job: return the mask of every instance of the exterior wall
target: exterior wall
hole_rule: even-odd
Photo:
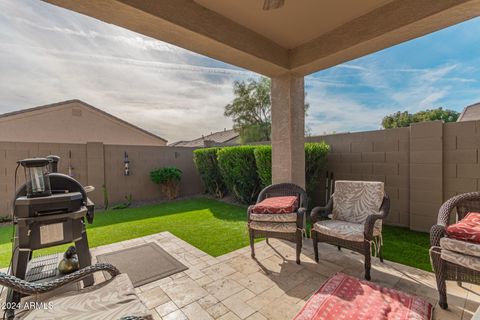
[[[391,211],[386,224],[404,226],[415,230],[426,231],[436,222],[438,210],[442,203],[455,194],[473,191],[480,191],[480,120],[454,123],[433,122],[416,124],[411,127],[367,132],[351,133],[311,137],[307,138],[307,142],[325,141],[332,147],[327,159],[327,170],[333,171],[335,179],[376,180],[385,182],[385,188],[391,200]],[[134,202],[161,199],[160,187],[149,181],[149,172],[156,167],[175,166],[182,170],[181,195],[191,195],[203,192],[203,186],[192,161],[193,148],[117,145],[106,145],[95,142],[80,144],[0,142],[0,216],[9,216],[14,192],[14,174],[17,160],[29,157],[43,157],[54,153],[62,158],[59,167],[59,172],[68,173],[70,167],[75,178],[85,185],[93,185],[97,188],[90,196],[97,206],[103,206],[102,184],[107,186],[110,204],[123,202],[125,196],[132,194]],[[123,164],[124,152],[128,153],[131,171],[131,176],[123,176]],[[23,171],[20,167],[17,182],[17,187],[24,183]],[[324,196],[324,190],[319,188],[317,203],[322,203]]]
[[[193,150],[196,148],[174,147],[156,147],[134,146],[124,146],[112,145],[110,146],[105,146],[105,182],[111,202],[118,202],[124,201],[124,197],[132,194],[134,201],[143,200],[147,200],[164,199],[159,186],[151,182],[149,178],[150,171],[156,168],[170,166],[174,166],[180,169],[183,173],[180,188],[182,195],[192,195],[202,193],[204,189],[202,182],[196,171],[193,160]],[[131,176],[123,176],[124,168],[124,152],[127,152],[129,158]]]
[[[444,178],[443,182],[444,198],[448,198],[456,194],[480,190],[480,165],[479,161],[480,145],[480,121],[466,121],[468,122],[449,123],[444,125],[444,139],[443,143],[444,153],[443,157],[444,161],[443,172]]]
[[[425,231],[429,231],[430,227],[436,222],[439,209],[443,202],[443,174],[442,170],[443,166],[443,122],[434,122],[415,124],[410,127],[410,225],[412,229]]]
[[[442,203],[454,195],[466,192],[480,191],[480,165],[479,161],[480,139],[480,121],[473,121],[450,123],[436,122],[414,124],[409,128],[402,128],[365,132],[309,137],[307,141],[325,141],[332,147],[327,159],[327,170],[332,171],[336,180],[344,179],[351,180],[375,180],[385,182],[385,189],[391,200],[391,211],[386,223],[408,227],[414,230],[427,231],[436,223],[438,211]],[[323,199],[323,189],[318,196]]]
[[[58,106],[43,108],[22,113],[23,112],[4,117],[0,117],[0,141],[33,142],[52,143],[76,143],[99,142],[107,144],[147,145],[162,146],[166,146],[166,141],[142,131],[124,122],[114,118],[92,108],[87,107],[79,101],[73,101]]]
[[[315,137],[311,137],[306,140],[312,142],[324,141],[331,146],[331,151],[327,157],[327,170],[333,172],[335,180],[357,180],[380,181],[385,182],[385,189],[391,200],[391,210],[386,223],[394,225],[409,226],[408,208],[409,204],[409,185],[410,181],[409,172],[409,128],[399,128],[397,129],[355,133],[349,133]]]
[[[59,172],[68,174],[70,166],[72,175],[84,185],[93,185],[97,189],[88,195],[98,207],[103,207],[104,201],[102,185],[106,185],[108,192],[110,205],[126,201],[124,197],[132,194],[134,201],[147,201],[159,199],[164,199],[159,186],[150,181],[149,172],[155,168],[167,166],[174,166],[184,171],[180,187],[180,196],[192,195],[201,193],[205,190],[193,164],[193,148],[157,147],[153,146],[107,145],[96,142],[84,144],[29,143],[17,142],[0,142],[0,216],[9,216],[12,212],[12,202],[15,192],[15,175],[16,161],[22,159],[30,157],[44,157],[51,154],[59,155],[61,159],[59,165]],[[124,164],[124,152],[127,152],[130,160],[131,176],[123,176]],[[20,166],[17,177],[17,188],[24,183],[23,170]],[[68,160],[71,153],[71,161]]]

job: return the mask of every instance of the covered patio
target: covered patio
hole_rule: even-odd
[[[243,319],[256,320],[267,319],[284,320],[293,319],[313,293],[330,277],[339,272],[363,279],[363,256],[346,250],[339,251],[333,246],[325,244],[318,246],[322,259],[321,263],[315,263],[311,241],[305,241],[301,266],[295,263],[294,244],[272,239],[267,244],[264,240],[256,245],[256,259],[251,259],[249,247],[243,248],[215,258],[167,232],[157,234],[92,249],[93,256],[153,242],[162,247],[178,260],[189,268],[185,271],[136,288],[140,298],[156,318],[168,320],[179,319],[209,319],[234,320]],[[374,282],[388,288],[392,288],[423,297],[435,306],[433,319],[442,320],[470,319],[480,304],[480,286],[465,283],[460,287],[454,282],[447,282],[450,306],[448,311],[437,306],[438,297],[434,274],[404,265],[388,261],[382,263],[377,259],[372,260],[372,277]],[[103,282],[102,274],[98,273],[96,281]]]
[[[160,0],[152,1],[130,0],[45,0],[45,1],[92,17],[267,76],[272,79],[272,183],[294,183],[305,188],[305,144],[304,79],[307,75],[424,35],[480,15],[480,0],[383,0],[349,1],[285,0],[284,6],[274,10],[262,10],[263,0],[234,1],[212,0]],[[151,242],[158,245],[186,266],[186,270],[136,288],[136,292],[155,319],[292,319],[300,310],[308,299],[330,276],[340,272],[363,279],[363,256],[348,250],[338,250],[335,246],[320,244],[318,250],[321,257],[320,263],[315,262],[311,240],[304,241],[300,264],[296,264],[294,245],[278,240],[257,242],[255,259],[251,258],[250,248],[246,247],[218,257],[213,257],[168,232],[151,235],[91,249],[94,263],[96,256]],[[423,297],[435,306],[434,319],[470,319],[480,304],[480,287],[465,283],[460,286],[449,280],[448,285],[449,310],[438,308],[435,274],[399,264],[372,258],[372,278],[375,283]],[[102,282],[104,275],[97,272],[95,282]]]

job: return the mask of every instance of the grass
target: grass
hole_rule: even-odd
[[[245,207],[233,205],[205,198],[192,199],[118,210],[112,210],[96,213],[94,224],[87,226],[90,247],[94,247],[140,237],[164,231],[168,231],[203,251],[213,256],[219,256],[248,245],[248,233],[246,227],[246,211]],[[384,257],[389,260],[426,270],[431,271],[428,255],[428,234],[397,227],[385,226],[384,231]],[[10,261],[12,227],[0,227],[0,267],[6,267]],[[35,251],[35,255],[52,253],[64,251],[68,245]]]
[[[382,234],[383,238],[384,248],[383,255],[385,259],[414,267],[431,272],[432,270],[429,255],[430,241],[428,233],[409,230],[408,228],[397,227],[384,225]]]

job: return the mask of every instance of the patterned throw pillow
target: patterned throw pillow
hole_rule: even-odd
[[[476,212],[469,212],[463,219],[458,222],[447,227],[447,234],[450,238],[477,243],[480,243],[480,213]]]
[[[297,197],[293,196],[283,196],[281,197],[270,197],[265,199],[259,203],[254,206],[252,210],[253,213],[264,214],[279,214],[290,213],[296,211],[298,207],[298,201]]]

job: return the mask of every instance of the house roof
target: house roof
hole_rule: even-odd
[[[113,115],[93,106],[81,100],[77,99],[72,99],[45,105],[24,109],[2,114],[0,114],[0,119],[22,114],[30,113],[31,112],[53,108],[60,107],[69,104],[73,103],[77,103],[85,107],[100,113],[114,120],[122,123],[133,128],[134,129],[142,132],[153,137],[161,140],[167,143],[167,140],[159,136],[139,127]]]
[[[223,131],[218,131],[202,137],[189,141],[178,141],[171,144],[169,146],[186,147],[206,147],[205,143],[206,141],[210,142],[214,144],[225,144],[237,138],[238,138],[239,134],[233,129],[228,130],[224,129]]]
[[[469,121],[476,120],[480,120],[480,101],[479,103],[473,104],[464,108],[464,109],[457,120],[457,122]]]

